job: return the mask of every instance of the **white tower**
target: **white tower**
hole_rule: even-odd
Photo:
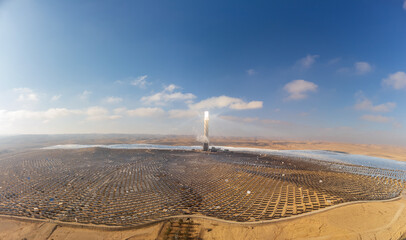
[[[210,112],[206,111],[204,113],[204,138],[203,151],[208,151],[209,149],[209,113]]]

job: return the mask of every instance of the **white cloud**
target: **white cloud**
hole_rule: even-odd
[[[65,117],[71,115],[76,115],[81,114],[81,111],[79,110],[75,110],[63,108],[51,108],[44,112],[43,113],[44,117],[48,119],[52,119],[60,117]]]
[[[79,109],[55,108],[51,108],[47,110],[43,111],[20,110],[10,111],[4,110],[0,110],[0,120],[6,120],[6,122],[12,122],[21,120],[26,121],[39,120],[45,122],[45,123],[51,120],[58,118],[73,116],[75,115],[80,116],[85,116],[87,120],[94,120],[115,119],[122,118],[118,115],[110,115],[108,110],[98,106],[94,106],[96,107],[91,107],[83,110]]]
[[[228,108],[236,110],[255,109],[262,108],[264,102],[260,101],[256,101],[246,102],[241,99],[225,96],[220,96],[218,97],[213,97],[206,99],[194,104],[191,104],[188,106],[192,109],[205,109],[220,108],[224,108],[228,107]]]
[[[32,90],[28,88],[15,88],[12,90],[18,94],[18,99],[16,100],[23,102],[35,102],[39,100],[38,97],[38,95]]]
[[[27,120],[25,121],[34,120],[41,120],[45,123],[56,118],[67,117],[75,115],[82,116],[86,117],[86,120],[94,121],[96,120],[117,119],[122,117],[118,115],[110,115],[107,109],[100,107],[96,106],[94,107],[90,107],[86,109],[76,109],[56,108],[52,108],[45,111],[39,111],[19,110],[12,112],[8,115],[13,116],[8,120]]]
[[[361,118],[364,120],[372,122],[385,123],[391,122],[392,120],[391,118],[380,115],[363,115]]]
[[[121,108],[116,108],[113,110],[115,114],[122,114],[126,112],[127,110],[127,108],[123,107],[119,107]]]
[[[363,100],[364,101],[359,102],[355,105],[355,109],[360,110],[365,110],[375,112],[389,112],[393,110],[396,106],[396,103],[392,102],[388,102],[383,104],[375,105],[373,105],[371,101],[367,99]]]
[[[171,85],[165,87],[164,90],[165,91],[169,92],[173,92],[174,90],[179,88],[179,87],[173,84],[169,84]]]
[[[288,93],[289,93],[288,100],[298,100],[307,98],[309,92],[316,92],[318,88],[318,86],[312,82],[307,81],[303,80],[295,80],[288,83],[284,86],[284,90]]]
[[[154,117],[163,116],[165,112],[163,109],[154,107],[156,108],[139,108],[131,110],[128,110],[126,111],[128,115],[132,116],[145,117]]]
[[[63,108],[50,108],[49,110],[43,111],[20,110],[10,111],[4,110],[0,110],[0,118],[12,122],[20,120],[40,120],[46,122],[53,119],[61,117],[65,117],[71,115],[83,114],[82,113],[82,111],[78,110],[74,110]]]
[[[204,109],[221,108],[227,108],[237,110],[253,109],[262,108],[263,102],[261,101],[256,101],[246,102],[241,99],[225,96],[213,97],[203,100],[194,104],[193,100],[197,97],[191,93],[183,93],[177,90],[180,88],[172,83],[164,88],[161,92],[148,96],[142,97],[140,100],[147,104],[165,105],[169,102],[182,101],[188,105],[189,109],[183,110],[176,110],[169,112],[169,117],[173,118],[177,118],[177,116],[185,116],[189,117],[195,114],[196,110]]]
[[[80,94],[79,98],[82,100],[87,100],[88,98],[88,97],[93,93],[87,90],[86,90],[81,94]]]
[[[119,97],[114,97],[110,96],[112,97],[106,97],[108,98],[104,99],[104,102],[111,104],[114,104],[119,103],[123,101],[123,99]]]
[[[308,54],[307,56],[299,60],[298,63],[301,67],[306,68],[310,68],[315,62],[318,57],[319,59],[319,55],[312,55]]]
[[[249,75],[252,76],[256,74],[257,72],[253,69],[249,69],[245,72]]]
[[[179,88],[179,87],[173,84],[170,85],[164,88],[164,90],[158,93],[148,96],[142,97],[141,100],[145,103],[149,104],[164,105],[168,103],[168,102],[181,101],[187,101],[196,98],[195,94],[189,93],[175,92],[175,90]]]
[[[263,102],[261,101],[252,101],[247,103],[241,100],[241,101],[236,102],[230,105],[230,109],[238,110],[253,109],[258,109],[263,107]]]
[[[357,98],[357,101],[354,107],[357,110],[361,110],[375,112],[389,112],[393,110],[396,106],[396,103],[392,102],[389,102],[377,105],[373,105],[372,101],[365,97],[362,92],[360,92],[356,94]]]
[[[52,102],[57,101],[61,98],[62,95],[54,95],[53,97],[52,95],[51,101],[54,101]]]
[[[356,72],[356,73],[360,75],[368,73],[372,71],[372,66],[367,62],[356,62],[354,65]]]
[[[405,0],[403,4],[403,9],[405,9],[406,11],[406,0]]]
[[[122,117],[121,115],[111,115],[107,117],[107,119],[111,119],[111,120],[123,118]]]
[[[132,81],[131,82],[132,85],[137,86],[141,88],[145,88],[148,83],[146,80],[148,77],[148,75],[143,75],[138,77]]]
[[[87,116],[86,120],[98,120],[113,119],[117,119],[123,117],[119,115],[110,115],[108,110],[102,107],[96,106],[92,107],[91,107],[86,110],[85,113]]]
[[[391,86],[393,88],[397,90],[399,90],[405,88],[406,88],[406,73],[400,71],[393,74],[390,74],[387,78],[382,80],[382,83],[385,85]]]
[[[218,117],[224,120],[236,122],[245,123],[263,124],[266,125],[290,125],[290,123],[283,121],[272,119],[263,119],[255,117],[254,118],[250,117],[239,117],[226,115],[222,115]]]
[[[108,110],[104,108],[100,107],[89,107],[86,112],[88,121],[89,120],[98,120],[105,119],[108,114]]]

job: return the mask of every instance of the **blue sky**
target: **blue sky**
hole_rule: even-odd
[[[203,110],[211,111],[211,131],[212,135],[243,136],[258,136],[278,139],[319,140],[406,145],[406,3],[401,0],[301,1],[72,1],[7,1],[0,1],[0,125],[0,134],[45,133],[128,133],[201,134]]]

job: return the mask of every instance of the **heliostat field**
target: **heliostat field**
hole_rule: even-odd
[[[134,226],[180,215],[201,215],[239,222],[254,222],[284,218],[309,212],[341,203],[360,200],[380,200],[393,198],[399,195],[403,187],[403,181],[391,177],[393,171],[380,169],[289,157],[260,155],[230,152],[220,152],[212,153],[197,151],[109,149],[99,148],[53,150],[35,150],[6,157],[0,160],[0,214],[78,223],[119,226]]]

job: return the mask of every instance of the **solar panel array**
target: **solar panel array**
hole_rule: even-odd
[[[151,222],[177,215],[203,215],[232,221],[251,222],[283,218],[309,212],[341,203],[360,200],[380,200],[393,198],[399,195],[404,187],[402,177],[405,173],[352,165],[344,165],[289,157],[258,155],[228,152],[206,153],[195,151],[143,150],[105,149],[94,148],[74,150],[38,150],[20,154],[0,160],[0,214],[55,220],[59,221],[118,226],[133,226]]]

